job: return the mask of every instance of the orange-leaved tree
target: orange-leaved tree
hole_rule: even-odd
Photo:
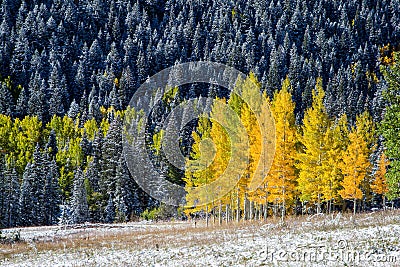
[[[352,200],[354,204],[353,209],[354,215],[356,212],[356,206],[357,200],[363,198],[363,193],[360,188],[362,182],[368,174],[370,170],[371,166],[369,159],[369,151],[367,143],[363,137],[357,129],[353,128],[349,135],[349,144],[347,148],[342,155],[342,162],[340,162],[339,167],[341,170],[344,177],[341,183],[343,189],[339,191],[339,193],[343,199]]]
[[[371,185],[371,190],[372,188],[373,192],[379,195],[382,195],[382,204],[385,208],[385,195],[388,191],[388,187],[386,177],[385,178],[387,168],[389,165],[389,161],[385,154],[386,153],[382,153],[379,159],[378,168],[375,173],[375,178]]]

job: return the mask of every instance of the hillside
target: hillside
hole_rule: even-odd
[[[400,2],[395,0],[330,1],[326,0],[189,1],[169,0],[108,1],[104,0],[46,1],[0,0],[0,201],[0,228],[39,226],[63,224],[127,222],[142,217],[159,219],[224,216],[231,220],[262,218],[272,215],[279,216],[351,210],[355,213],[391,205],[396,208],[400,194],[398,171],[400,166],[398,129],[399,59],[396,52],[400,50]],[[129,103],[142,84],[155,74],[169,67],[192,61],[215,62],[244,72],[243,84],[237,83],[234,92],[213,83],[213,79],[180,86],[156,101],[157,93],[149,92]],[[233,139],[236,128],[229,132],[217,123],[229,121],[218,106],[219,102],[235,112],[247,134],[249,147],[234,147],[241,153],[235,163],[238,183],[217,199],[191,194],[191,190],[219,179],[233,154],[229,146],[241,138]],[[207,115],[222,118],[217,122],[194,117],[182,126],[183,116],[176,120],[180,127],[176,141],[185,165],[181,168],[174,166],[163,151],[164,123],[172,110],[193,100],[209,108]],[[138,185],[138,177],[147,177],[153,171],[188,194],[181,200],[187,204],[185,208],[172,208],[161,204],[160,198]],[[126,120],[138,124],[142,135],[131,144],[135,151],[142,140],[151,163],[133,165],[126,157]],[[268,132],[259,129],[261,117],[236,94],[240,91],[250,99],[259,98],[261,110],[271,106],[276,128]],[[266,158],[265,138],[268,134],[274,147],[256,190],[249,190],[250,178],[256,173],[261,174],[260,162]],[[213,163],[200,162],[209,167],[205,172],[198,171],[203,147]],[[142,110],[135,110],[135,104],[154,108],[145,118]],[[193,114],[189,108],[181,112],[187,117]]]

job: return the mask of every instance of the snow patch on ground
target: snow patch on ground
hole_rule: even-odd
[[[176,229],[169,234],[160,234],[159,238],[166,239],[170,245],[166,245],[135,249],[128,244],[124,247],[113,246],[105,247],[99,246],[88,249],[69,248],[52,251],[29,252],[28,254],[17,254],[0,260],[0,266],[219,266],[349,266],[400,266],[400,225],[396,223],[384,225],[372,225],[364,227],[331,228],[315,230],[315,228],[306,226],[320,224],[311,220],[302,227],[285,228],[276,224],[246,225],[236,229],[209,229],[184,236],[183,234],[193,228],[193,224],[187,222],[179,223],[166,223],[160,224],[138,223],[115,225],[87,225],[80,228],[60,229],[60,227],[45,227],[21,229],[21,237],[33,243],[38,240],[56,240],[61,237],[70,236],[76,237],[109,232],[121,234],[133,232],[145,239],[147,231],[154,229],[161,230]],[[209,243],[197,242],[195,240],[208,240],[213,240]],[[351,225],[350,220],[341,223]],[[368,216],[362,220],[369,221]],[[181,232],[184,237],[179,237]],[[158,235],[156,230],[153,234]]]

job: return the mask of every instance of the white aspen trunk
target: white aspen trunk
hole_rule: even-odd
[[[226,204],[226,224],[228,224],[229,220],[229,204]]]
[[[252,220],[253,218],[253,201],[250,201],[249,214],[249,220]]]
[[[237,199],[237,203],[236,218],[237,222],[239,222],[240,218],[240,201],[239,192],[239,188],[238,190]]]
[[[222,202],[220,199],[219,206],[219,225],[223,224],[222,223]]]
[[[208,228],[209,224],[208,211],[208,204],[206,207],[206,225]]]
[[[246,219],[247,211],[246,207],[247,207],[246,203],[247,205],[247,196],[246,192],[244,196],[243,207],[243,221],[247,220]]]

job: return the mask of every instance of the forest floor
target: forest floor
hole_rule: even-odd
[[[218,225],[218,222],[207,227],[203,221],[196,222],[196,227],[193,221],[179,222],[135,222],[123,224],[90,224],[70,226],[35,227],[3,230],[1,235],[11,237],[19,232],[21,241],[17,242],[0,244],[0,266],[400,266],[400,210],[359,214],[354,217],[349,214],[319,215],[296,217],[288,217],[283,224],[278,218],[270,218],[266,221],[250,221]]]

